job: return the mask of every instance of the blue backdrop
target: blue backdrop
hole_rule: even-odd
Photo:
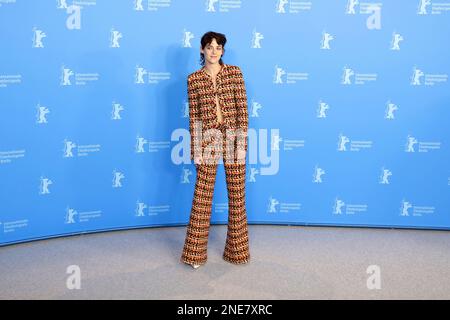
[[[354,1],[202,0],[40,1],[0,0],[0,184],[0,245],[40,238],[102,230],[151,226],[185,225],[189,218],[195,181],[195,168],[189,158],[187,75],[199,68],[199,48],[201,35],[210,30],[227,34],[224,62],[241,67],[246,83],[249,117],[249,150],[247,160],[247,209],[249,223],[404,227],[450,229],[449,85],[450,59],[450,0]],[[212,209],[212,223],[226,223],[228,214],[224,169],[220,163]]]

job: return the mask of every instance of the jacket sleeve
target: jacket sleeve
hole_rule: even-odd
[[[237,123],[238,129],[241,129],[242,136],[238,136],[237,144],[238,142],[238,148],[244,148],[245,151],[247,151],[248,139],[247,135],[248,131],[248,108],[246,90],[243,75],[241,69],[237,66],[237,74],[235,88],[235,100],[237,111]]]
[[[197,148],[198,151],[201,146],[200,142],[195,142],[199,136],[198,132],[199,128],[198,126],[201,119],[200,111],[199,110],[198,95],[193,85],[192,79],[188,75],[187,84],[188,97],[189,109],[189,121],[190,143],[190,159],[194,161],[194,155]]]

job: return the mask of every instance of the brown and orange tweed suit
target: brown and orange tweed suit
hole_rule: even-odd
[[[223,255],[223,259],[234,264],[243,264],[250,261],[249,240],[245,199],[245,186],[246,174],[245,153],[247,149],[248,112],[246,91],[242,72],[238,66],[224,64],[216,76],[216,92],[211,76],[205,71],[205,67],[190,74],[187,81],[188,89],[191,142],[191,152],[190,157],[192,161],[197,152],[201,152],[204,160],[210,159],[208,163],[196,164],[197,174],[191,213],[181,258],[182,262],[199,265],[207,263],[207,249],[213,194],[216,177],[218,159],[222,156],[225,170],[228,198],[228,223],[227,236]],[[208,139],[202,138],[200,143],[195,143],[201,131],[202,134],[209,129],[217,129],[223,134],[219,152],[214,155],[214,151],[208,155],[205,151]],[[217,119],[215,96],[217,94],[223,117],[223,122],[219,123]],[[230,143],[225,143],[226,138],[231,136],[228,129],[235,129],[241,133]],[[236,161],[235,156],[239,154],[238,150],[244,151],[243,161]],[[196,121],[201,123],[201,130],[196,130],[193,125]],[[228,161],[227,154],[235,155]]]

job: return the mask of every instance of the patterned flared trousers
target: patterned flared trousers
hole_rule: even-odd
[[[223,259],[228,262],[235,264],[243,264],[250,261],[249,240],[246,209],[245,202],[245,191],[246,167],[245,163],[228,163],[224,160],[229,149],[224,146],[221,148],[226,178],[228,197],[228,219],[227,236],[223,255]],[[191,212],[184,245],[181,257],[181,262],[200,265],[205,264],[207,260],[207,249],[212,203],[214,187],[216,179],[217,166],[218,162],[211,164],[196,164],[197,174]],[[217,128],[220,129],[225,137],[225,127],[217,123]]]

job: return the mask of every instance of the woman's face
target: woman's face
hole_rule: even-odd
[[[222,45],[217,44],[216,40],[214,37],[211,42],[211,43],[207,44],[203,50],[201,47],[201,52],[203,53],[205,57],[205,61],[206,61],[211,64],[219,63],[220,58],[221,58],[223,53],[223,49]]]

